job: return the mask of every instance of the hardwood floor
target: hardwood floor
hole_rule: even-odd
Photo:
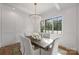
[[[79,55],[78,51],[68,48],[65,47],[61,45],[59,45],[58,48],[59,52],[64,55]]]

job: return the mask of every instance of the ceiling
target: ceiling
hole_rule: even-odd
[[[37,14],[41,14],[46,12],[51,9],[54,10],[52,9],[56,10],[60,10],[64,8],[65,8],[76,5],[76,3],[37,3],[36,12]],[[30,14],[34,14],[35,12],[35,8],[34,3],[3,3],[9,7],[14,8],[15,8],[15,11],[17,9]]]

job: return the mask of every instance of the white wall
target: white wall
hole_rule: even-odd
[[[12,17],[14,16],[9,13],[11,12],[10,9],[6,8],[1,8],[2,10],[2,26],[1,24],[2,28],[2,38],[1,45],[3,46],[7,44],[9,44],[8,42],[9,42],[11,43],[10,44],[15,42],[16,42],[16,22],[14,18]],[[12,18],[14,19],[11,19]]]
[[[73,49],[77,50],[78,46],[77,45],[77,34],[76,27],[77,29],[76,25],[77,21],[76,16],[77,18],[76,13],[76,6],[72,6],[72,7],[64,9],[58,10],[60,11],[54,10],[56,11],[51,10],[43,14],[42,15],[43,19],[44,19],[51,16],[63,16],[64,17],[63,24],[63,37],[60,42],[60,44],[61,44],[69,48],[73,48]]]
[[[12,10],[12,8],[9,7],[3,6],[0,7],[0,9],[2,9],[2,14],[1,14],[1,10],[0,10],[0,21],[1,23],[0,23],[0,43],[2,44],[0,46],[10,45],[9,44],[15,43],[17,40],[18,35],[19,35],[25,32],[28,32],[29,33],[29,32],[32,33],[33,32],[33,28],[32,27],[34,26],[32,25],[31,20],[29,18],[27,14],[23,14],[21,11],[17,10],[16,8],[15,10]],[[2,19],[1,19],[1,16],[2,16]],[[2,35],[2,38],[1,38],[1,35]],[[1,31],[1,30],[3,30]],[[1,32],[2,32],[2,33]]]
[[[1,7],[0,9],[0,46],[1,44]]]
[[[78,4],[76,10],[77,8],[77,40],[78,38],[77,42],[78,50],[79,52],[79,6]]]

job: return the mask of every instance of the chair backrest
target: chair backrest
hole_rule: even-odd
[[[27,38],[20,36],[21,48],[22,54],[25,55],[32,55],[33,53],[33,51],[30,39],[28,38]]]
[[[42,33],[42,38],[50,38],[50,33]]]
[[[60,38],[56,38],[53,43],[52,52],[53,55],[57,55],[58,53],[58,46]]]

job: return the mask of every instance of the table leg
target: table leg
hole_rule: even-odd
[[[40,56],[41,54],[41,47],[40,49]]]

